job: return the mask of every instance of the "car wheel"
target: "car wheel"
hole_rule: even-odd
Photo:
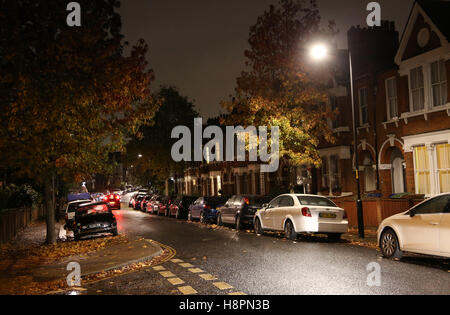
[[[79,241],[80,240],[80,236],[78,234],[74,233],[74,239],[75,241]]]
[[[329,240],[331,240],[335,241],[340,240],[341,236],[341,234],[339,233],[328,233],[327,236]]]
[[[217,221],[217,225],[219,226],[223,226],[222,216],[220,212],[218,215]]]
[[[259,235],[263,235],[264,231],[263,231],[261,223],[259,218],[256,218],[256,219],[254,223],[254,229],[256,234]]]
[[[399,245],[398,238],[394,231],[390,229],[388,229],[383,232],[381,236],[380,243],[380,247],[383,257],[388,258],[396,258],[400,259],[403,255],[403,253],[401,250]]]
[[[296,240],[297,238],[297,234],[294,229],[294,227],[291,221],[289,220],[288,220],[285,225],[285,237],[289,240]]]
[[[112,233],[114,237],[115,236],[118,236],[118,232],[117,228],[115,228]]]
[[[235,220],[235,229],[238,231],[240,231],[242,227],[242,224],[240,215],[238,215]]]

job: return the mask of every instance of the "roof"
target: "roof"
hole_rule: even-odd
[[[442,33],[449,41],[450,39],[450,1],[423,0],[418,0],[417,2]]]

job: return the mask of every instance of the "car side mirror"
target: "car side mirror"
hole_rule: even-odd
[[[416,210],[415,209],[411,209],[409,213],[410,217],[412,218],[416,216]]]
[[[269,208],[269,204],[264,204],[263,203],[262,208],[265,209]]]

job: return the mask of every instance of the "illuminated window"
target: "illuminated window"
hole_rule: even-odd
[[[444,60],[440,60],[432,63],[431,66],[431,80],[433,99],[433,106],[441,106],[447,104],[447,80],[446,69]]]
[[[415,174],[416,192],[419,194],[423,194],[427,195],[431,193],[430,180],[430,166],[427,148],[426,146],[414,147],[414,168]]]
[[[441,193],[450,192],[450,144],[440,144],[436,146],[437,168],[438,179]]]

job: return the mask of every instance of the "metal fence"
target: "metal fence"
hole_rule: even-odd
[[[45,216],[45,212],[42,206],[31,208],[26,208],[12,209],[4,210],[0,211],[0,243],[5,243],[13,239],[19,232],[25,228],[32,222],[36,220]]]

